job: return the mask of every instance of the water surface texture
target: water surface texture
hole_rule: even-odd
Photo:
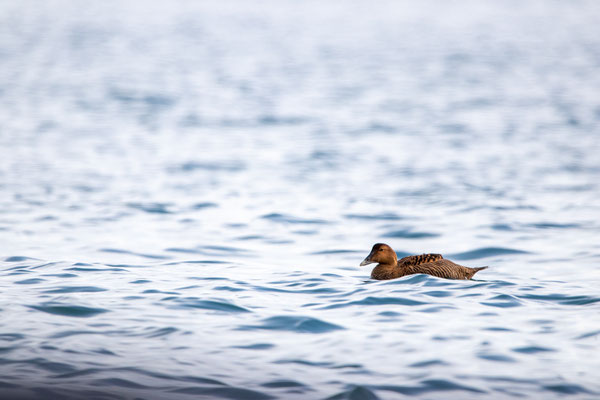
[[[0,1],[0,398],[5,399],[561,399],[598,399],[600,395],[600,3],[595,1],[286,1],[21,1]],[[380,282],[369,280],[370,268],[357,267],[375,242],[387,242],[401,255],[437,252],[467,266],[490,266],[472,281],[452,281],[421,275]]]

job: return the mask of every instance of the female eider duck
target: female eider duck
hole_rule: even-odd
[[[408,256],[398,260],[395,252],[389,245],[381,243],[377,243],[373,247],[369,255],[361,262],[360,266],[364,266],[373,263],[378,263],[371,273],[371,279],[386,280],[414,274],[425,274],[448,279],[456,279],[467,280],[472,278],[475,273],[488,267],[471,268],[459,265],[449,260],[444,259],[442,255],[438,254],[427,254]]]

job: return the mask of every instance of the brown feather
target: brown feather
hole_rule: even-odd
[[[435,261],[418,265],[406,266],[398,266],[402,275],[419,274],[427,274],[443,278],[452,279],[471,279],[472,277],[479,269],[466,267],[445,259],[441,259]]]
[[[408,256],[403,258],[398,261],[398,266],[414,266],[423,264],[443,259],[443,256],[440,254],[429,253],[429,254],[416,255],[412,256]]]

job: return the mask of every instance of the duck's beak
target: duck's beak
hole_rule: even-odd
[[[373,254],[369,254],[360,264],[360,266],[364,266],[373,263],[373,261],[371,261],[371,255]]]

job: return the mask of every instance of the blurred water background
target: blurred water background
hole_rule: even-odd
[[[600,388],[600,3],[593,1],[255,1],[4,1],[0,10],[0,398],[173,399],[405,399],[599,398]],[[369,281],[370,270],[357,267],[375,242],[387,242],[401,255],[436,251],[466,266],[490,265],[472,281],[453,281],[418,275],[385,282]]]

